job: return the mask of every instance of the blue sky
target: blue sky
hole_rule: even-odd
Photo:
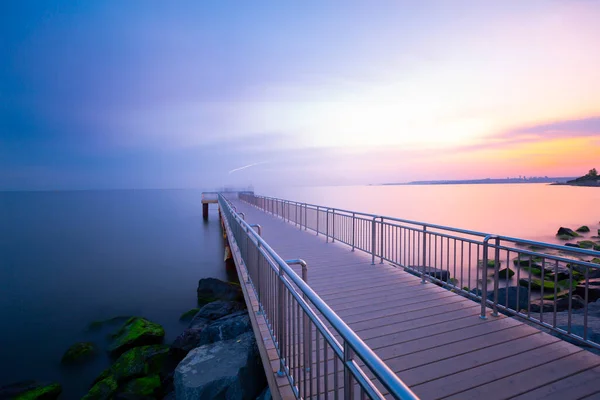
[[[600,84],[597,74],[599,67],[600,7],[594,1],[456,2],[349,1],[339,2],[143,1],[7,1],[0,4],[0,151],[0,189],[51,189],[213,187],[228,184],[280,185],[345,184],[440,178],[519,175],[574,175],[589,170],[593,155],[579,151],[599,146]],[[553,165],[546,153],[563,147],[561,140],[572,140],[571,150],[580,156],[571,163]],[[533,136],[546,143],[543,152],[529,146],[515,151],[513,145]],[[481,169],[480,160],[493,151],[496,159]],[[506,158],[507,153],[522,154],[522,159]],[[468,147],[472,152],[453,157]],[[229,172],[252,163],[253,167]]]

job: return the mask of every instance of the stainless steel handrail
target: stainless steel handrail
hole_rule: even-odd
[[[249,273],[259,277],[254,271],[262,271],[254,265],[254,253],[265,255],[264,262],[272,262],[271,271],[277,270],[277,280],[264,276],[261,283],[252,280],[255,285],[264,285],[257,290],[266,297],[276,292],[278,301],[275,312],[271,314],[276,321],[267,321],[276,325],[271,325],[271,331],[275,339],[281,362],[280,372],[289,375],[294,368],[287,359],[285,352],[289,350],[287,340],[300,340],[303,335],[297,333],[292,337],[286,337],[286,325],[294,317],[284,315],[290,311],[290,303],[285,303],[283,287],[288,289],[286,296],[291,296],[316,329],[330,345],[333,353],[342,361],[344,368],[344,398],[353,398],[355,388],[353,382],[356,381],[364,394],[372,398],[383,399],[384,397],[358,365],[355,360],[360,360],[387,390],[396,399],[419,399],[397,376],[310,287],[269,245],[233,208],[229,201],[221,194],[218,200],[228,224],[228,226],[237,226],[237,235],[235,239],[245,255],[244,261]],[[320,314],[343,340],[343,345],[338,342],[315,312]],[[325,371],[324,376],[316,376],[317,385],[323,378],[326,386],[328,378],[327,369],[329,362],[325,352],[323,367]],[[292,385],[297,385],[296,396],[301,394],[299,380],[291,379]],[[264,286],[265,278],[272,284],[268,287]],[[290,260],[301,265],[306,263],[300,260]],[[264,305],[260,308],[272,308],[273,304]],[[337,383],[337,371],[334,371],[333,378]],[[311,340],[307,340],[305,345],[312,344],[312,332]],[[317,369],[321,365],[317,359]],[[317,351],[319,346],[317,333]],[[338,358],[334,358],[335,366]],[[250,237],[251,243],[247,242]]]
[[[240,195],[240,199],[289,222],[296,223],[297,209],[305,210],[303,223],[305,228],[325,235],[327,241],[337,241],[370,254],[373,266],[378,257],[380,263],[386,261],[421,277],[423,283],[430,281],[481,302],[481,318],[487,318],[488,307],[492,309],[492,316],[497,316],[499,311],[526,319],[584,344],[600,349],[600,332],[595,336],[590,335],[588,327],[588,304],[600,297],[600,284],[591,285],[590,278],[600,278],[600,252],[589,249],[565,246],[415,221],[352,211],[244,193]],[[568,321],[561,321],[561,314],[567,302]],[[600,243],[595,241],[594,248],[598,248]],[[585,260],[592,256],[595,260]]]

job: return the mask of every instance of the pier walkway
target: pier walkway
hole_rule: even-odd
[[[351,248],[302,227],[236,198],[228,198],[233,214],[241,215],[248,224],[258,224],[265,243],[284,260],[302,260],[306,262],[307,284],[387,366],[413,392],[405,398],[438,399],[567,399],[600,398],[600,357],[590,352],[511,317],[485,309],[486,319],[481,318],[482,307],[480,303],[409,273],[387,261],[373,263],[374,256]],[[292,332],[287,348],[277,329],[278,321],[261,322],[264,343],[269,341],[268,326],[280,342],[278,353],[271,342],[268,354],[273,373],[280,385],[292,383],[296,396],[306,398],[323,398],[338,395],[351,399],[355,392],[343,391],[343,384],[357,386],[356,396],[371,397],[344,368],[348,355],[337,364],[334,351],[323,351],[326,335],[319,336],[316,325],[301,321],[302,310],[293,301],[269,303],[269,298],[282,300],[272,288],[278,286],[273,277],[256,276],[248,265],[253,285],[264,306],[258,315],[277,319],[283,308],[287,311],[282,325]],[[356,364],[386,398],[394,397],[363,360],[357,359]],[[323,322],[350,355],[356,350],[345,344],[342,333],[317,311]],[[301,355],[295,359],[289,349],[294,340],[309,342],[310,346],[295,345]],[[302,273],[301,263],[290,263],[300,277]],[[277,376],[277,370],[287,370],[288,380]],[[300,321],[300,327],[295,330],[290,319]],[[231,217],[228,224],[231,236],[234,229]],[[243,254],[246,245],[235,243]],[[280,368],[282,358],[286,358],[288,365]],[[248,259],[260,254],[245,252]],[[290,312],[297,308],[300,312],[296,315]],[[296,293],[301,291],[291,282]],[[299,363],[294,371],[294,359]]]

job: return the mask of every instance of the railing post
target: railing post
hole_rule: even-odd
[[[306,231],[307,229],[307,205],[305,202],[304,207],[305,212],[304,216],[305,230]]]
[[[285,320],[286,316],[285,313],[286,309],[285,298],[284,294],[285,286],[283,280],[283,267],[279,264],[278,283],[278,329],[278,335],[277,339],[279,343],[280,353],[280,366],[279,371],[276,373],[281,377],[286,375],[286,370],[284,358],[286,351],[287,346],[286,342],[284,328],[285,330]]]
[[[374,265],[375,263],[375,258],[376,238],[376,218],[378,217],[373,217],[372,222],[372,236],[371,247],[372,259],[372,263],[370,264]]]
[[[344,366],[344,400],[354,400],[354,380],[353,375],[350,371],[349,364],[351,364],[354,357],[354,353],[347,341],[344,341],[344,360],[343,358]]]
[[[498,316],[498,288],[500,279],[499,278],[500,255],[499,257],[500,250],[499,247],[500,242],[500,238],[496,236],[495,241],[495,252],[494,256],[495,258],[494,289],[494,298],[493,311],[492,315],[496,317]],[[508,275],[508,269],[507,272]],[[518,298],[517,301],[518,303]]]
[[[427,283],[425,278],[427,269],[426,263],[427,247],[426,235],[427,231],[427,226],[423,225],[423,241],[422,262],[422,274],[421,272],[422,278],[421,283],[423,284]]]
[[[326,233],[325,231],[326,237],[326,243],[328,242],[329,234],[329,217],[328,219],[329,212],[329,208],[326,208]]]
[[[317,206],[316,213],[316,236],[320,235],[319,234],[319,206]]]
[[[380,264],[383,264],[384,256],[384,242],[385,244],[384,235],[384,217],[381,217],[381,226],[380,241],[381,255],[380,260]]]
[[[493,236],[489,235],[484,238],[483,245],[483,256],[481,270],[482,268],[482,276],[481,299],[481,308],[480,319],[487,319],[486,311],[487,295],[487,267],[488,257],[489,241]]]
[[[352,247],[351,251],[354,252],[355,248],[355,214],[353,211],[352,218]]]
[[[332,212],[332,243],[335,242],[335,209],[333,209]]]

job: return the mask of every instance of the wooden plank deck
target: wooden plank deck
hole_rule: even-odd
[[[359,251],[352,252],[348,246],[325,241],[323,236],[299,228],[236,199],[231,199],[237,210],[243,212],[248,223],[261,224],[263,238],[284,259],[302,258],[308,263],[308,284],[421,399],[482,399],[561,399],[600,398],[600,357],[516,320],[502,315],[484,320],[479,318],[480,305],[470,300],[430,283],[422,284],[420,279],[388,264],[371,264],[370,255]],[[277,370],[276,353],[272,347],[270,355],[273,368]]]

